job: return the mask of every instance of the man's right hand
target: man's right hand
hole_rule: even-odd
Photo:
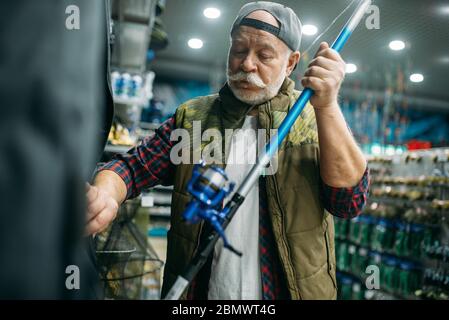
[[[85,231],[86,235],[96,234],[106,229],[109,225],[115,218],[119,209],[119,205],[117,201],[106,191],[96,186],[91,186],[90,184],[86,184],[87,198],[87,223]]]

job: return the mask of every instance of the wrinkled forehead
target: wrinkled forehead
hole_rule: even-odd
[[[239,26],[231,35],[231,46],[240,46],[262,48],[267,48],[271,49],[275,51],[282,51],[287,49],[287,46],[278,38],[272,34],[268,32],[251,27],[247,26]]]

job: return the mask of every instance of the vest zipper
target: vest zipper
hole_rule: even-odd
[[[290,253],[285,232],[285,213],[283,209],[281,204],[279,190],[275,174],[271,175],[274,186],[275,192],[275,196],[278,207],[282,215],[281,220],[282,224],[280,230],[281,228],[281,240],[282,238],[281,244],[285,252],[287,252],[288,257],[290,258]],[[271,134],[270,130],[272,129],[273,125],[273,121],[271,113],[271,103],[272,102],[268,101],[267,108],[267,112],[269,119],[269,127],[267,131],[269,139],[271,139]],[[301,299],[301,295],[299,289],[296,284],[296,278],[295,271],[291,263],[291,259],[290,259],[288,267],[291,274],[293,274],[294,278],[292,282],[294,284],[296,292],[298,293],[299,299]],[[298,297],[291,297],[292,299],[296,299]]]
[[[328,269],[328,273],[331,279],[335,289],[337,289],[337,284],[332,275],[332,260],[329,235],[328,232],[328,223],[325,218],[326,225],[324,234],[325,240],[327,257]]]

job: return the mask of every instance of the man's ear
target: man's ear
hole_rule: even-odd
[[[300,52],[298,51],[296,51],[291,53],[288,59],[287,69],[286,72],[287,76],[291,76],[290,75],[296,67],[300,59]]]

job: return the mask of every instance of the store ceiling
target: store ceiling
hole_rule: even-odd
[[[405,94],[409,96],[426,97],[445,101],[449,101],[449,12],[441,12],[442,7],[449,7],[449,0],[442,1],[432,0],[377,0],[373,1],[380,8],[380,30],[368,30],[363,24],[358,28],[341,54],[345,61],[355,63],[358,67],[357,73],[346,75],[345,87],[350,88],[358,87],[381,91],[388,87],[397,87],[397,69],[401,68],[405,77]],[[251,1],[235,0],[218,1],[208,0],[166,0],[166,9],[161,17],[170,40],[170,44],[165,50],[158,52],[156,58],[151,65],[158,75],[177,78],[206,80],[218,83],[223,82],[224,71],[229,43],[229,30],[233,20],[242,5]],[[293,8],[304,24],[313,24],[317,26],[320,33],[352,0],[277,0]],[[352,11],[350,9],[322,39],[331,42]],[[206,19],[203,15],[203,10],[210,5],[221,9],[221,17],[215,20]],[[388,46],[389,42],[396,39],[404,40],[407,48],[398,52],[391,51]],[[187,40],[193,37],[201,38],[204,42],[203,48],[196,50],[187,47]],[[423,82],[418,84],[411,83],[408,79],[409,75],[416,72],[422,73],[425,78]],[[315,36],[303,36],[301,50],[309,46]],[[301,65],[296,76],[298,78],[305,66]]]

